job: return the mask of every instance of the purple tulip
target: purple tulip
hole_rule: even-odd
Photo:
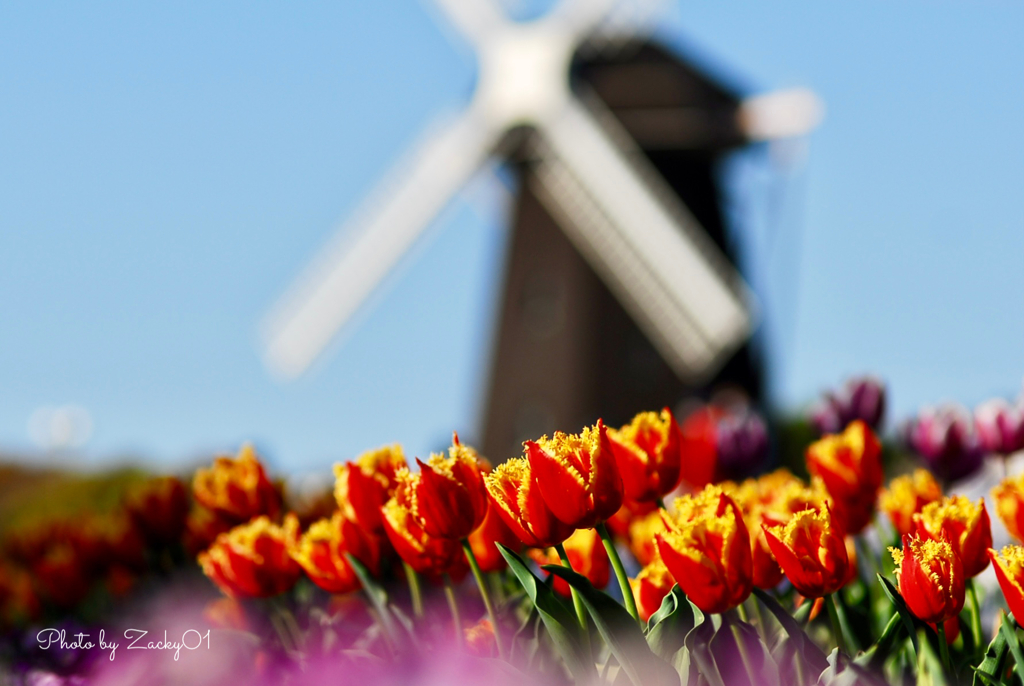
[[[877,431],[884,417],[886,398],[885,384],[875,377],[869,376],[849,378],[838,392],[826,392],[821,400],[812,407],[810,421],[821,435],[838,433],[844,430],[848,424],[859,419]]]
[[[937,408],[927,407],[920,412],[917,418],[910,421],[905,430],[905,439],[909,447],[923,459],[931,471],[944,481],[951,482],[972,474],[981,467],[984,454],[971,414],[963,406],[948,404]]]
[[[716,429],[717,449],[717,469],[719,478],[739,480],[756,472],[763,464],[767,456],[769,446],[767,429],[765,423],[758,414],[748,409],[739,411],[729,412],[718,421]]]
[[[1024,412],[1020,406],[1013,406],[1003,399],[998,398],[987,401],[975,409],[974,418],[981,445],[988,452],[1006,456],[1024,448]]]

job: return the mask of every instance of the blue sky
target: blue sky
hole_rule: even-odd
[[[258,356],[256,327],[265,310],[401,153],[440,115],[458,109],[473,85],[475,69],[469,50],[452,42],[429,5],[415,0],[379,0],[371,4],[109,3],[93,7],[5,2],[0,21],[0,449],[29,451],[28,418],[38,406],[77,404],[91,412],[96,430],[81,459],[134,454],[161,461],[187,459],[253,439],[282,470],[313,470],[385,442],[402,441],[414,455],[442,444],[451,428],[472,436],[480,398],[504,236],[502,193],[484,182],[455,202],[356,329],[311,375],[287,386],[268,378]],[[948,397],[972,404],[992,394],[1015,394],[1024,374],[1024,5],[1018,2],[719,2],[674,4],[659,32],[753,92],[797,85],[813,87],[829,110],[796,164],[761,150],[758,164],[741,165],[733,183],[740,211],[755,217],[744,240],[763,249],[751,257],[774,293],[769,309],[777,397],[794,408],[849,373],[871,370],[889,379],[896,415]]]

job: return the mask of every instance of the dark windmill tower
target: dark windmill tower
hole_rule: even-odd
[[[761,378],[746,342],[754,326],[749,293],[729,259],[715,166],[721,153],[751,141],[802,134],[817,120],[818,101],[806,91],[783,92],[742,100],[670,52],[639,38],[618,40],[614,50],[592,49],[614,1],[568,0],[540,20],[512,23],[487,1],[439,0],[447,14],[478,51],[481,71],[477,87],[464,113],[424,142],[351,221],[321,255],[273,311],[266,324],[267,364],[286,378],[304,372],[429,223],[487,158],[497,155],[511,161],[520,176],[485,418],[483,450],[497,460],[516,453],[519,441],[553,429],[574,430],[602,415],[610,423],[624,421],[638,410],[673,404],[687,393],[719,380],[736,382],[757,394]]]

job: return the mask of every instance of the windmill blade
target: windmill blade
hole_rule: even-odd
[[[537,142],[539,159],[534,170],[535,190],[578,248],[682,379],[696,380],[704,379],[746,338],[753,324],[746,302],[749,297],[739,277],[693,218],[645,161],[624,132],[598,120],[573,97],[559,114],[539,125]]]
[[[433,4],[441,10],[448,22],[467,40],[479,49],[496,30],[509,23],[496,0],[433,0]]]
[[[452,123],[426,138],[376,191],[363,206],[343,227],[273,309],[264,323],[265,362],[272,371],[285,378],[293,378],[303,373],[379,284],[431,222],[487,158],[495,144],[497,132],[475,108],[471,108]]]

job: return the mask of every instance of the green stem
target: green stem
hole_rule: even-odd
[[[570,586],[571,596],[581,629],[581,635],[583,640],[585,653],[591,654],[589,627],[586,610],[583,604],[581,596],[575,587]],[[563,566],[572,571],[572,567],[562,543],[557,543],[554,547]]]
[[[468,539],[464,538],[461,541],[463,549],[470,566],[483,600],[493,631],[499,657],[504,660],[505,654],[500,627],[485,579]]]
[[[444,582],[445,594],[452,617],[456,636],[456,645],[460,650],[463,646],[464,641],[460,613],[452,581],[449,575],[445,573]]]
[[[749,658],[746,648],[742,631],[736,620],[738,616],[743,622],[742,614],[738,611],[741,606],[737,606],[735,610],[723,615],[723,620],[727,622],[734,639],[736,643],[740,658],[743,664],[745,672],[753,684],[756,679],[756,675]]]
[[[630,615],[640,624],[640,620],[630,584],[621,560],[604,522],[600,522],[595,527],[606,549],[623,596],[625,606]]]
[[[667,509],[663,499],[659,497],[655,500],[657,507],[661,510],[665,510]]]
[[[424,614],[421,588],[418,574],[413,569],[407,562],[403,561],[403,565],[410,592],[414,617],[418,619],[422,619]]]
[[[945,627],[943,622],[939,622],[937,626],[940,648],[940,652],[943,663],[944,669],[947,675],[953,675],[946,637]]]
[[[972,578],[968,583],[968,590],[971,603],[971,629],[974,636],[974,644],[980,648],[984,648],[981,621],[981,609],[977,594],[976,580]]]
[[[834,599],[833,594],[828,594],[825,598],[825,602],[839,651],[849,655]]]

